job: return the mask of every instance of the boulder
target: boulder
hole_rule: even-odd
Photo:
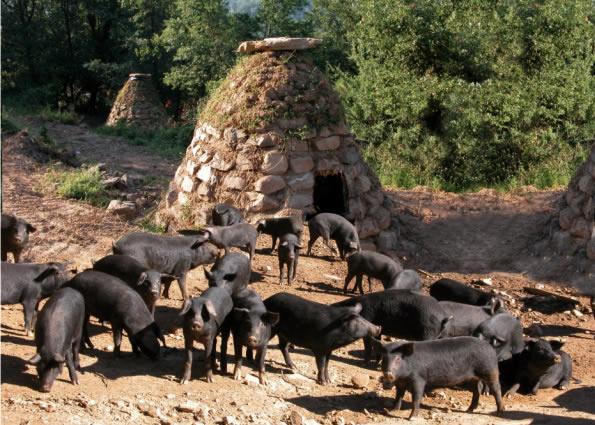
[[[379,234],[380,230],[372,218],[368,217],[361,221],[356,223],[356,226],[358,230],[359,237],[362,239],[373,237]]]
[[[301,191],[313,188],[315,181],[314,177],[312,173],[308,173],[293,177],[288,180],[288,186],[294,191]]]
[[[395,232],[385,230],[380,232],[377,238],[376,242],[379,250],[383,252],[387,251],[396,250],[398,247],[398,240],[397,236]]]
[[[593,193],[595,185],[595,180],[589,175],[583,175],[585,176],[581,177],[578,183],[578,188],[583,192],[590,195]]]
[[[593,231],[593,225],[594,227],[593,221],[590,222],[585,219],[581,217],[574,221],[570,230],[570,234],[578,238],[586,240],[591,238],[591,235]]]
[[[291,195],[287,202],[287,208],[302,209],[313,204],[313,198],[311,192],[305,192],[301,193],[296,193]]]
[[[264,212],[274,210],[280,208],[280,203],[276,199],[266,195],[256,192],[249,192],[247,195],[250,200],[249,209],[252,212]]]
[[[227,171],[231,170],[234,166],[235,164],[235,160],[231,159],[230,160],[226,160],[219,155],[220,154],[216,154],[213,158],[210,163],[211,167],[217,170],[222,171]]]
[[[198,172],[197,177],[200,180],[204,182],[208,182],[211,178],[213,174],[212,168],[208,165],[203,165]]]
[[[194,187],[194,181],[191,177],[187,176],[186,175],[183,179],[181,186],[182,190],[185,192],[189,193],[193,191]]]
[[[135,217],[137,212],[135,203],[130,201],[115,200],[111,200],[106,210],[111,213],[119,216],[125,219],[131,219]]]
[[[293,173],[299,174],[307,172],[311,170],[314,166],[314,162],[311,156],[301,156],[299,157],[292,157],[290,160],[290,166]]]
[[[342,170],[341,164],[335,159],[329,158],[323,158],[318,160],[317,165],[317,171],[324,174],[339,174]]]
[[[268,152],[265,156],[262,164],[261,169],[265,174],[275,175],[279,175],[283,174],[287,171],[288,167],[288,163],[287,158],[283,153],[279,152]]]
[[[246,183],[245,179],[243,177],[235,176],[231,176],[227,175],[223,180],[223,186],[225,189],[232,190],[241,190],[245,189]]]
[[[333,150],[337,149],[340,145],[341,140],[339,136],[329,136],[331,137],[321,138],[316,140],[315,143],[316,148],[320,151],[326,151]]]
[[[575,218],[578,216],[571,208],[567,207],[560,211],[559,220],[560,227],[564,230],[568,230],[570,229]]]

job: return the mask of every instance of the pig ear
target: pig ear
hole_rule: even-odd
[[[250,314],[249,313],[249,310],[245,308],[241,308],[235,307],[233,309],[233,313],[237,319],[240,319],[246,315]]]
[[[274,326],[279,322],[280,317],[279,313],[273,312],[269,312],[267,311],[262,317],[262,321],[265,323],[269,325]]]
[[[56,274],[60,271],[56,265],[50,265],[40,274],[34,279],[34,281],[39,282],[41,282],[48,277],[54,274]]]
[[[168,274],[161,274],[161,283],[166,284],[166,283],[170,283],[174,280],[177,279],[176,277]]]
[[[137,286],[139,286],[143,284],[147,278],[147,274],[144,272],[142,272],[139,277],[138,281],[137,282]]]
[[[352,314],[359,314],[362,310],[362,305],[360,303],[356,303],[352,308]]]
[[[32,233],[36,231],[37,229],[32,225],[28,223],[27,222],[26,226],[29,233]]]
[[[441,326],[440,331],[439,338],[445,336],[445,334],[448,328],[449,323],[453,320],[453,316],[448,316],[450,317],[444,318],[441,322]]]
[[[301,249],[304,247],[299,243],[297,243],[295,244],[296,248]]]
[[[506,342],[505,339],[495,336],[493,336],[490,342],[493,347],[497,347],[501,345],[505,342]]]
[[[55,353],[54,355],[53,353],[53,360],[58,363],[62,363],[66,361],[66,360],[64,355],[59,353]]]
[[[398,351],[402,353],[403,357],[409,356],[413,354],[414,352],[414,344],[412,343],[407,343],[398,347]]]
[[[564,342],[560,341],[552,340],[554,341],[549,341],[549,343],[553,351],[557,351],[561,349],[564,345]]]
[[[379,339],[372,337],[371,339],[372,345],[374,350],[381,352],[387,351],[386,350],[386,348],[383,343]]]
[[[283,241],[281,244],[281,246],[288,246],[288,241]]]
[[[209,272],[205,267],[204,272],[205,276],[209,281],[212,280],[213,276],[212,272]]]
[[[231,274],[227,274],[224,276],[224,280],[230,281],[234,281],[236,279],[237,273],[229,273]]]
[[[490,315],[495,315],[497,311],[501,309],[503,306],[502,300],[498,297],[493,297],[495,298],[492,298],[489,304],[489,311]]]
[[[202,231],[201,230],[193,229],[180,229],[182,230],[178,230],[177,233],[187,236],[193,236],[201,234]]]
[[[192,303],[190,299],[186,299],[183,304],[182,308],[178,314],[181,316],[185,315],[190,309],[192,305]]]
[[[197,249],[201,246],[206,242],[206,239],[204,239],[200,238],[202,239],[197,239],[191,246],[190,248],[194,250],[195,249]]]
[[[217,318],[217,313],[213,304],[211,300],[206,300],[204,305],[209,314],[216,320]]]
[[[29,359],[28,358],[27,363],[31,364],[32,365],[37,365],[41,361],[41,357],[39,353],[37,353]]]

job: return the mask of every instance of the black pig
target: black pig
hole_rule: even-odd
[[[347,256],[347,263],[348,269],[343,290],[347,294],[348,285],[355,276],[356,283],[352,291],[353,293],[358,287],[361,294],[364,293],[362,285],[363,275],[368,276],[369,289],[371,292],[371,283],[370,278],[374,278],[380,280],[385,288],[393,286],[397,284],[397,277],[403,270],[402,266],[387,256],[380,253],[369,251],[354,252]]]
[[[442,278],[431,285],[430,290],[430,295],[440,301],[450,301],[467,304],[481,306],[489,304],[494,296],[454,280],[446,278]]]
[[[37,367],[41,391],[46,392],[50,391],[55,380],[60,374],[65,363],[68,369],[70,380],[75,385],[79,384],[76,370],[80,370],[79,350],[81,342],[85,309],[83,296],[76,290],[69,288],[63,288],[55,292],[39,313],[39,317],[35,329],[35,340],[37,352],[28,362]]]
[[[155,270],[150,269],[142,264],[132,257],[124,255],[109,255],[92,264],[94,270],[103,272],[119,278],[140,294],[153,316],[155,311],[155,305],[160,296],[162,283],[170,283],[176,279],[174,276],[163,274]]]
[[[68,272],[65,264],[59,263],[34,264],[30,263],[23,263],[15,264],[2,262],[1,267],[1,305],[21,303],[23,305],[25,322],[24,324],[27,335],[30,335],[35,323],[38,305],[41,300],[48,297],[68,280]]]
[[[225,254],[230,253],[229,248],[234,247],[245,248],[249,253],[251,260],[254,255],[258,233],[254,227],[248,223],[241,223],[228,226],[214,226],[206,227],[200,230],[182,230],[178,232],[188,236],[194,234],[208,241],[217,247],[225,250]]]
[[[271,338],[271,327],[277,324],[279,320],[279,314],[267,310],[260,296],[253,289],[245,288],[233,296],[234,309],[230,317],[231,331],[233,336],[235,357],[234,379],[238,380],[242,378],[242,357],[243,346],[247,347],[247,356],[252,359],[252,349],[256,350],[256,367],[258,368],[260,384],[265,384],[265,359],[268,342]],[[227,368],[226,350],[229,331],[224,331],[222,338],[222,349],[221,364],[224,374]]]
[[[395,384],[396,390],[396,395],[394,408],[399,411],[405,391],[411,392],[413,403],[410,419],[418,414],[425,388],[452,387],[467,382],[473,382],[473,396],[468,411],[472,412],[478,405],[480,394],[480,381],[485,382],[495,397],[498,414],[504,410],[502,400],[499,380],[498,363],[496,354],[489,344],[472,337],[456,337],[441,340],[417,342],[400,342],[384,345],[375,339],[375,348],[382,353],[382,364],[384,384],[389,387]]]
[[[440,305],[448,315],[453,317],[448,330],[448,336],[454,337],[457,336],[471,336],[478,326],[483,322],[495,314],[504,312],[502,301],[498,298],[493,298],[489,304],[484,306],[477,306],[447,301],[439,301]]]
[[[262,233],[270,235],[272,239],[271,253],[275,249],[276,243],[278,239],[287,234],[295,234],[300,242],[303,231],[303,221],[301,217],[293,216],[288,216],[286,217],[275,217],[259,220],[256,224],[256,229],[259,234]]]
[[[280,317],[279,323],[273,327],[271,338],[277,333],[279,340],[279,346],[288,367],[295,370],[295,366],[290,357],[288,348],[290,343],[312,350],[315,356],[318,370],[317,382],[322,385],[329,383],[328,364],[333,350],[346,345],[360,338],[367,337],[380,336],[381,328],[371,323],[358,314],[362,308],[360,304],[346,307],[322,304],[304,299],[288,293],[277,293],[264,301],[267,311],[279,313]]]
[[[205,269],[204,273],[207,279],[209,287],[221,287],[227,289],[231,296],[247,287],[249,283],[251,273],[250,260],[244,255],[240,253],[229,253],[218,259],[209,272]]]
[[[514,317],[507,313],[498,313],[478,325],[473,335],[488,342],[494,348],[498,355],[498,360],[501,361],[509,359],[515,354],[519,353],[523,350],[524,346],[521,323]]]
[[[36,228],[32,225],[24,220],[11,215],[2,213],[1,216],[1,257],[2,261],[7,261],[7,253],[13,253],[14,263],[18,263],[22,252],[28,243],[29,233],[35,232]]]
[[[126,330],[129,339],[134,353],[139,355],[139,350],[152,359],[158,359],[160,352],[159,338],[165,347],[165,339],[140,295],[118,278],[105,273],[92,270],[85,270],[77,275],[66,284],[82,293],[85,300],[85,325],[83,330],[85,341],[90,348],[94,348],[89,338],[87,329],[90,316],[96,316],[99,320],[111,322],[114,342],[114,353],[117,358],[120,354],[120,348],[123,330]]]
[[[308,246],[307,255],[311,255],[311,248],[319,237],[322,237],[324,242],[331,251],[336,252],[330,244],[330,239],[333,239],[337,245],[341,259],[345,259],[345,255],[351,252],[360,250],[360,243],[356,228],[346,219],[339,215],[331,213],[320,213],[309,219],[308,224],[310,235]]]
[[[222,203],[215,205],[211,213],[212,221],[213,225],[218,226],[229,226],[235,224],[241,223],[245,221],[240,211],[232,206]]]
[[[279,271],[279,282],[281,286],[283,282],[283,269],[285,264],[287,271],[287,281],[290,286],[296,275],[299,257],[299,251],[302,247],[299,240],[298,236],[289,233],[281,236],[278,253]]]
[[[213,245],[205,243],[205,239],[200,237],[180,236],[165,236],[139,232],[135,232],[126,235],[113,244],[113,253],[131,256],[145,266],[165,274],[175,276],[178,281],[183,298],[188,298],[185,281],[187,272],[201,265],[212,263],[217,257],[217,250]],[[165,283],[164,296],[169,299],[170,283]]]
[[[391,289],[383,291],[371,293],[345,300],[334,304],[336,306],[352,306],[359,304],[363,307],[360,315],[369,321],[381,327],[384,335],[412,340],[428,340],[446,337],[451,319],[434,298],[412,292],[408,290],[399,290]],[[364,338],[365,356],[366,364],[371,360],[372,351],[371,338]]]
[[[183,374],[180,382],[184,384],[190,381],[193,358],[192,352],[194,341],[199,341],[205,346],[205,361],[206,379],[208,383],[213,383],[213,371],[216,367],[215,360],[215,349],[216,337],[233,307],[233,302],[227,290],[223,288],[211,287],[202,293],[200,297],[196,297],[185,301],[184,305],[180,313],[184,318],[183,333],[184,331],[186,359]]]

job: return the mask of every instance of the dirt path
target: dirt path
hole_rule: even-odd
[[[323,388],[314,383],[316,368],[311,354],[298,348],[292,355],[301,373],[290,373],[273,344],[267,355],[268,386],[259,386],[252,369],[244,367],[247,378],[238,383],[229,376],[216,375],[214,385],[197,378],[182,387],[177,381],[182,368],[183,339],[177,314],[181,301],[177,287],[171,300],[161,300],[155,318],[165,331],[168,345],[178,349],[157,362],[133,358],[113,359],[112,342],[110,330],[95,322],[90,333],[97,350],[85,351],[81,357],[83,371],[79,388],[70,384],[65,371],[49,395],[36,391],[36,371],[24,363],[35,351],[32,339],[23,335],[21,306],[2,306],[2,419],[4,423],[93,424],[215,423],[230,422],[262,424],[290,423],[290,413],[303,417],[305,424],[397,424],[409,415],[410,403],[405,403],[403,412],[387,413],[384,406],[394,397],[394,390],[384,391],[378,381],[380,371],[362,368],[362,346],[360,342],[336,351],[329,370],[334,384]],[[583,317],[563,312],[548,315],[520,309],[523,286],[538,284],[555,291],[559,279],[538,280],[520,272],[531,269],[539,258],[531,256],[529,247],[559,193],[545,191],[512,196],[486,192],[470,195],[437,194],[423,191],[393,191],[402,215],[403,235],[415,242],[418,255],[406,259],[405,265],[420,267],[432,274],[423,278],[426,286],[441,275],[469,280],[490,276],[496,289],[505,292],[508,306],[527,326],[539,322],[546,336],[565,338],[567,351],[574,357],[575,375],[583,384],[571,384],[567,391],[543,390],[536,396],[515,396],[505,401],[507,411],[500,419],[491,414],[495,408],[493,399],[482,395],[480,407],[475,414],[463,413],[470,401],[470,393],[448,389],[436,391],[423,399],[422,419],[434,424],[586,424],[595,422],[595,357],[594,323],[585,298],[580,298]],[[35,188],[45,168],[29,159],[6,151],[11,141],[3,141],[2,186],[3,210],[16,213],[38,226],[28,258],[33,261],[70,260],[84,266],[108,251],[112,241],[135,227],[90,205],[38,193]],[[268,253],[269,237],[261,237],[254,267],[256,281],[252,286],[264,298],[282,289],[323,303],[343,299],[340,290],[347,267],[340,261],[328,261],[326,248],[317,243],[314,257],[301,257],[297,283],[289,289],[278,286],[276,258]],[[48,125],[51,137],[80,151],[80,157],[89,163],[105,162],[114,167],[153,176],[166,184],[177,166],[114,138],[99,137],[79,126]],[[207,286],[201,269],[189,274],[190,293],[197,294]],[[201,372],[202,346],[196,346],[194,378]],[[355,388],[351,382],[354,375],[370,382],[363,388]],[[127,340],[123,345],[124,352],[131,352]],[[199,404],[188,407],[188,400]],[[382,289],[376,282],[374,290]]]

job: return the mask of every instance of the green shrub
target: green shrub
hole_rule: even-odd
[[[154,221],[154,216],[148,216],[144,218],[137,225],[144,231],[152,233],[165,233],[166,231],[166,226],[157,224]]]
[[[44,120],[49,121],[53,121],[71,125],[78,124],[81,119],[76,113],[68,111],[61,111],[53,110],[48,107],[44,107],[41,112],[40,115]]]
[[[92,205],[104,207],[110,202],[109,193],[102,183],[102,176],[98,168],[96,167],[83,168],[71,170],[51,169],[46,173],[43,179],[43,185],[46,190],[52,190],[60,196],[66,198],[77,199],[91,203]]]
[[[114,126],[104,126],[100,127],[95,130],[98,134],[112,136],[123,137],[135,145],[143,146],[155,153],[174,158],[180,158],[184,153],[191,140],[193,130],[193,126],[188,125],[152,130],[147,130],[132,126],[127,126],[123,124],[118,124]]]
[[[14,122],[7,118],[6,118],[4,113],[2,113],[1,122],[1,132],[4,134],[12,134],[18,132],[20,129]]]

